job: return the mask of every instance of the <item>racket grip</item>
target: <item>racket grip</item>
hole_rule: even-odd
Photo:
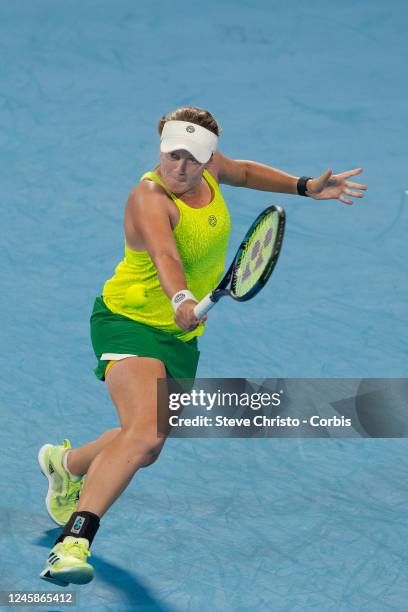
[[[211,299],[212,293],[210,293],[202,299],[196,306],[194,309],[194,313],[197,318],[199,319],[205,315],[215,304],[216,302]]]

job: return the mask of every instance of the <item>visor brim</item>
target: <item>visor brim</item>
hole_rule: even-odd
[[[206,147],[201,146],[195,142],[188,142],[174,139],[166,139],[161,142],[160,147],[160,151],[164,153],[172,152],[178,150],[185,150],[189,152],[199,163],[203,164],[208,162],[213,152]]]

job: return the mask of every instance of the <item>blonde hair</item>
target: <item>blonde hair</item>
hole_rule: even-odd
[[[161,117],[157,125],[159,134],[161,135],[165,122],[170,120],[187,121],[199,125],[209,130],[218,136],[220,135],[221,129],[214,117],[209,111],[197,107],[189,106],[181,107]]]

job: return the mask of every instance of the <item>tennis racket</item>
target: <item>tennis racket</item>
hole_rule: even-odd
[[[238,301],[246,301],[254,297],[266,284],[277,262],[283,240],[285,225],[285,214],[284,209],[278,206],[269,206],[255,220],[238,249],[232,264],[216,288],[200,301],[194,309],[195,316],[199,319],[203,316],[224,296],[229,296]]]

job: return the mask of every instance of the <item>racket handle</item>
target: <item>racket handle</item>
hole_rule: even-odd
[[[215,304],[216,302],[211,299],[212,293],[210,293],[202,299],[196,306],[194,309],[194,313],[197,318],[199,319],[205,315]]]

